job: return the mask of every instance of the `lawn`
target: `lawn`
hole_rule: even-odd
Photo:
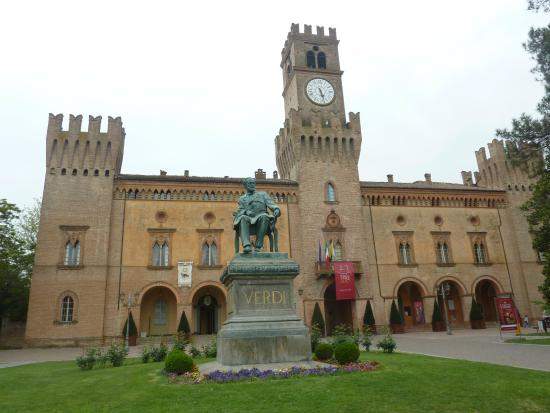
[[[550,338],[535,339],[517,338],[513,338],[515,339],[510,339],[506,340],[506,343],[525,344],[549,345],[550,345]]]
[[[159,374],[162,363],[141,364],[138,360],[131,360],[123,367],[80,371],[73,362],[51,362],[4,369],[0,369],[0,408],[1,412],[157,412],[317,412],[459,412],[550,412],[550,373],[480,363],[406,354],[362,353],[362,359],[378,360],[382,365],[378,371],[319,377],[296,378],[222,384],[177,385],[168,383],[165,377]]]

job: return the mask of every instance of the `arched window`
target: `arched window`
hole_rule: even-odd
[[[66,171],[67,172],[65,168],[64,167],[61,171],[61,175],[66,175]]]
[[[99,176],[99,171],[100,170],[96,169],[94,171],[94,176]]]
[[[442,264],[446,264],[450,263],[449,257],[449,253],[447,244],[444,242],[438,242],[437,244],[438,262]]]
[[[317,62],[318,68],[322,69],[326,69],[326,56],[324,52],[319,52],[317,56]]]
[[[315,53],[312,51],[308,51],[306,55],[306,63],[307,67],[311,68],[315,68],[316,66],[315,57]]]
[[[77,175],[77,169],[73,169],[72,171],[72,175],[75,176]]]
[[[167,241],[161,244],[157,241],[153,246],[153,266],[161,267],[162,266],[169,266],[169,250]]]
[[[154,311],[154,321],[153,321],[155,325],[166,325],[167,323],[167,304],[165,300],[163,299],[159,299],[155,302]]]
[[[214,241],[209,245],[206,241],[203,245],[202,250],[201,264],[205,266],[213,266],[217,265],[218,259],[217,245]]]
[[[401,264],[406,265],[412,264],[411,251],[411,249],[409,243],[405,242],[401,242],[399,247]]]
[[[474,248],[475,262],[478,264],[485,264],[487,260],[486,259],[486,252],[484,244],[481,242],[477,242],[475,243],[474,244]]]
[[[62,322],[66,322],[68,323],[73,321],[74,305],[74,301],[72,297],[70,296],[66,296],[62,299],[61,312],[61,320]]]
[[[81,242],[77,241],[73,244],[71,241],[67,241],[65,249],[65,254],[64,265],[69,266],[78,266],[80,263],[80,243]]]
[[[334,186],[330,183],[328,183],[327,186],[327,191],[326,198],[328,202],[335,202],[336,200]]]
[[[104,173],[107,178],[110,174],[110,171],[109,170],[105,170],[105,173]]]
[[[334,260],[337,261],[341,261],[343,258],[343,252],[341,243],[338,240],[334,246]]]
[[[85,176],[88,176],[88,169],[85,169],[83,172],[84,177]]]

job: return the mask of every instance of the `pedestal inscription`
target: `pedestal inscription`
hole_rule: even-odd
[[[221,280],[228,287],[228,317],[218,335],[218,362],[224,365],[254,364],[310,360],[311,356],[309,330],[296,314],[293,292],[293,280],[299,272],[299,266],[284,253],[250,253],[252,254],[237,254],[224,271]]]

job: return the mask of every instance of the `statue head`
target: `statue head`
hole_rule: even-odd
[[[246,190],[250,192],[254,192],[256,188],[256,182],[254,178],[244,178],[242,182]]]

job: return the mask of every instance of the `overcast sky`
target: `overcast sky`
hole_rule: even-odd
[[[84,115],[83,126],[87,128],[88,115],[102,115],[106,129],[107,116],[121,116],[127,133],[122,173],[158,174],[160,169],[180,175],[188,168],[193,176],[249,176],[259,167],[271,173],[275,168],[274,137],[284,122],[280,52],[292,22],[330,27],[336,27],[340,48],[346,110],[362,113],[363,143],[359,167],[361,180],[384,180],[389,172],[399,181],[415,181],[429,171],[435,181],[460,182],[460,170],[475,170],[475,151],[492,139],[496,128],[509,126],[512,118],[523,112],[533,112],[544,90],[529,71],[534,64],[522,47],[530,26],[545,26],[549,16],[526,11],[526,0],[418,1],[225,1],[221,2],[147,1],[40,1],[19,1],[4,2],[0,14],[0,135],[2,156],[0,162],[0,197],[24,206],[42,194],[45,167],[45,136],[49,112],[65,114],[64,128],[71,113]]]

